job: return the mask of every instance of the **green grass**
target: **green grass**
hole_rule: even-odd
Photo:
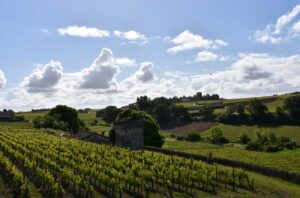
[[[276,134],[278,136],[286,136],[290,138],[300,145],[300,126],[285,126],[287,125],[281,126],[273,126],[275,127],[269,126],[265,126],[249,125],[251,126],[245,125],[233,125],[219,124],[215,127],[218,127],[223,131],[223,135],[231,142],[238,142],[239,140],[240,134],[243,133],[247,134],[253,140],[256,136],[256,132],[266,132],[264,133],[272,132]],[[204,137],[207,137],[211,135],[211,134],[210,130],[209,130],[202,133],[200,134]]]
[[[288,182],[275,178],[264,176],[256,173],[250,172],[246,172],[250,177],[254,178],[254,191],[239,189],[235,192],[222,190],[218,189],[217,191],[217,195],[207,192],[202,191],[198,191],[194,197],[197,198],[207,197],[214,198],[226,197],[227,198],[284,198],[282,197],[296,198],[300,197],[300,187],[299,185]],[[181,193],[175,193],[173,197],[180,198],[186,198],[191,196]],[[150,196],[157,198],[162,196]]]
[[[254,164],[276,168],[295,172],[300,173],[300,149],[283,151],[275,153],[258,152],[254,151],[245,150],[243,146],[238,144],[231,144],[223,146],[200,142],[191,142],[171,140],[166,140],[165,145],[164,143],[163,148],[175,150],[190,153],[206,155],[209,153],[211,153],[216,157],[224,158]]]
[[[103,131],[105,135],[108,135],[108,132],[110,128],[110,124],[106,123],[102,118],[96,118],[96,110],[92,110],[88,113],[78,113],[80,119],[83,120],[88,128],[93,131],[101,134]],[[33,119],[39,116],[44,116],[47,112],[48,111],[43,111],[41,112],[24,112],[16,114],[18,115],[23,115],[27,121],[32,122]],[[98,121],[98,125],[94,126],[91,124],[95,119]]]
[[[224,146],[215,145],[207,143],[200,142],[194,143],[182,141],[178,141],[170,139],[165,142],[164,147],[170,149],[186,152],[198,154],[202,154],[206,155],[211,152],[213,156],[256,164],[272,167],[283,169],[300,173],[300,149],[294,150],[290,150],[273,153],[258,152],[245,150],[244,146],[237,144],[232,143]],[[238,142],[241,133],[247,134],[251,139],[255,139],[257,131],[268,133],[269,132],[274,132],[278,136],[285,136],[289,137],[293,140],[300,145],[300,126],[285,126],[271,127],[261,126],[231,125],[219,124],[215,127],[219,127],[223,131],[223,135],[231,142]],[[203,138],[211,136],[210,130],[204,132],[200,134]],[[162,133],[166,138],[170,138],[170,134],[166,133]]]
[[[207,105],[217,103],[222,103],[225,105],[232,105],[236,103],[247,102],[254,98],[235,98],[237,99],[233,99],[215,100],[208,100],[189,102],[177,103],[177,105],[183,105],[184,107],[188,107],[200,105]],[[272,102],[264,102],[264,103],[268,108],[271,113],[275,113],[276,111],[276,107],[282,107],[284,99],[292,95],[288,95],[287,94],[283,95],[275,96],[271,96],[255,97],[261,100],[268,99],[274,99],[274,101]],[[214,110],[214,114],[216,115],[222,113],[224,113],[224,108],[218,108]]]

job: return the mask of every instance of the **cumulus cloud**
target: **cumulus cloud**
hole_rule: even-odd
[[[121,57],[123,58],[116,58],[115,61],[116,64],[122,66],[127,67],[131,66],[135,66],[136,65],[136,61],[135,59],[131,59],[126,57]]]
[[[298,36],[298,34],[297,30],[300,25],[298,25],[298,22],[291,26],[291,25],[296,19],[299,15],[300,11],[300,5],[296,5],[291,11],[281,16],[277,19],[276,23],[272,23],[268,25],[263,29],[261,30],[257,30],[251,38],[253,38],[256,42],[265,43],[278,44],[293,37]]]
[[[96,58],[90,67],[85,69],[81,72],[82,74],[79,84],[79,88],[84,89],[107,89],[116,88],[115,76],[117,75],[119,71],[119,67],[118,66],[114,64],[114,60],[112,51],[110,49],[104,48],[101,51],[100,55]]]
[[[204,50],[206,51],[201,51],[197,54],[195,62],[201,62],[214,61],[218,59],[218,55],[212,52],[208,51]]]
[[[208,93],[218,93],[226,97],[234,97],[260,95],[265,95],[293,91],[300,89],[300,80],[298,77],[300,73],[300,56],[296,55],[284,57],[278,56],[274,56],[267,54],[243,54],[228,70],[221,71],[208,75],[199,75],[191,76],[191,82],[190,87],[195,90],[201,90]]]
[[[219,39],[215,40],[211,40],[203,38],[201,35],[194,34],[187,30],[185,30],[185,31],[181,33],[174,38],[169,41],[174,44],[175,44],[175,46],[168,49],[167,52],[171,53],[175,53],[185,51],[194,49],[198,48],[207,49],[215,49],[223,46],[227,46],[227,43],[222,40]]]
[[[116,31],[114,31],[113,34],[117,37],[121,38],[122,39],[127,41],[123,44],[127,43],[132,44],[144,44],[148,43],[148,38],[144,35],[134,30],[130,30],[126,32]]]
[[[142,82],[145,83],[150,81],[154,79],[154,76],[152,72],[151,71],[152,67],[153,69],[153,63],[151,62],[143,62],[142,64],[141,62],[140,69],[134,74],[137,80]]]
[[[153,73],[151,70],[153,67],[153,63],[151,62],[142,62],[138,71],[137,71],[132,75],[125,79],[122,83],[122,84],[126,86],[124,87],[131,88],[136,85],[140,86],[141,84],[150,82],[151,81],[155,78]]]
[[[51,61],[50,63],[43,65],[41,65],[35,69],[33,71],[27,78],[26,76],[23,82],[22,81],[22,86],[26,88],[29,92],[49,92],[54,91],[55,86],[57,85],[63,74],[63,68],[61,63],[56,61]]]
[[[78,26],[69,26],[65,28],[61,28],[57,30],[58,33],[63,36],[68,36],[85,37],[98,37],[100,38],[105,37],[109,37],[110,35],[109,31],[105,30],[102,30],[94,27]]]
[[[6,83],[6,78],[4,73],[0,70],[0,88],[4,86]]]

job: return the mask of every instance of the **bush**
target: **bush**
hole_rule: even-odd
[[[193,132],[189,132],[191,133],[188,133],[185,139],[187,140],[185,141],[192,141],[190,142],[200,141],[201,139],[201,137],[199,133]]]
[[[276,152],[281,151],[285,149],[290,149],[288,150],[296,149],[297,146],[295,142],[293,142],[290,138],[286,137],[283,136],[278,138],[274,133],[264,134],[266,133],[256,133],[257,137],[256,141],[248,143],[247,147],[245,148],[248,150],[262,151],[269,152]]]
[[[77,133],[80,129],[86,129],[84,122],[82,121],[78,118],[78,114],[76,110],[70,107],[68,107],[64,105],[59,105],[54,108],[47,114],[45,116],[41,116],[37,117],[33,120],[33,124],[35,128],[48,128],[57,129],[65,131],[69,131],[73,133]]]
[[[262,145],[256,141],[251,141],[251,143],[250,141],[246,147],[246,150],[261,151],[262,149]]]
[[[185,137],[183,136],[177,136],[176,140],[180,141],[184,141],[185,139]]]
[[[147,145],[151,146],[160,147],[162,146],[164,142],[164,138],[159,134],[159,126],[155,119],[152,116],[145,112],[131,109],[127,109],[118,114],[118,115],[115,121],[116,122],[131,121],[136,120],[140,120],[144,122],[144,144]],[[115,134],[115,133],[113,129],[112,129],[109,134],[110,139],[114,144]]]
[[[202,118],[202,120],[207,121],[213,119],[213,113],[214,109],[212,105],[204,105],[200,107],[199,110],[199,114]]]
[[[211,143],[216,144],[224,144],[229,142],[228,139],[226,139],[223,135],[223,133],[221,129],[216,127],[212,129],[211,130],[211,140],[210,138]]]
[[[240,138],[239,138],[241,143],[244,144],[246,144],[251,140],[247,134],[243,133],[241,133]]]

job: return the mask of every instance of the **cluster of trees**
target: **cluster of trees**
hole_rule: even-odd
[[[115,106],[107,106],[106,108],[99,110],[96,112],[96,117],[102,117],[102,119],[108,123],[112,123],[114,120],[115,122],[115,120],[117,116],[122,110],[118,108]]]
[[[175,97],[168,99],[175,103],[191,101],[195,101],[208,100],[221,100],[220,96],[218,94],[214,94],[210,95],[210,94],[203,95],[202,92],[197,92],[195,95],[191,96],[180,96],[182,97],[173,96]]]
[[[247,143],[246,149],[249,150],[259,151],[270,152],[274,152],[281,151],[286,149],[290,150],[298,148],[297,147],[296,143],[289,138],[284,136],[278,137],[273,133],[266,134],[264,133],[256,133],[257,138],[256,139],[255,141],[250,141],[250,138],[248,137],[244,133],[244,135],[240,137],[241,141],[245,141],[247,139],[248,145]]]
[[[283,107],[277,107],[276,113],[269,113],[267,106],[263,104],[260,100],[256,99],[251,100],[249,104],[245,106],[245,105],[240,104],[232,106],[225,107],[225,113],[219,117],[219,122],[234,124],[292,124],[296,124],[296,125],[300,124],[300,98],[299,94],[294,96],[291,96],[285,99]],[[246,110],[248,113],[247,115]]]
[[[162,126],[172,126],[184,123],[190,122],[191,118],[186,108],[185,108],[181,105],[177,105],[170,99],[163,97],[156,98],[152,100],[146,96],[140,96],[142,97],[138,97],[135,104],[130,106],[132,108],[138,109],[139,110],[144,111],[151,115],[157,120],[161,127]]]
[[[83,121],[79,119],[78,114],[78,112],[74,109],[65,105],[59,105],[49,111],[45,116],[40,116],[36,117],[33,121],[33,124],[35,128],[49,128],[61,130],[66,131],[68,131],[72,133],[76,133],[80,130],[82,129],[86,129],[86,127]]]
[[[159,126],[157,122],[152,116],[147,113],[146,112],[132,109],[126,109],[118,114],[117,118],[116,118],[115,122],[121,122],[128,121],[139,120],[144,122],[144,144],[147,145],[156,147],[160,147],[163,145],[164,141],[164,137],[159,134]],[[109,131],[109,135],[110,141],[114,143],[115,137],[115,132],[113,128]]]

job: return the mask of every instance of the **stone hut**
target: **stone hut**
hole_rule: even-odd
[[[115,139],[115,145],[117,146],[129,148],[134,149],[143,149],[144,147],[144,122],[142,121],[136,120],[134,121],[130,121],[120,122],[114,123]]]

